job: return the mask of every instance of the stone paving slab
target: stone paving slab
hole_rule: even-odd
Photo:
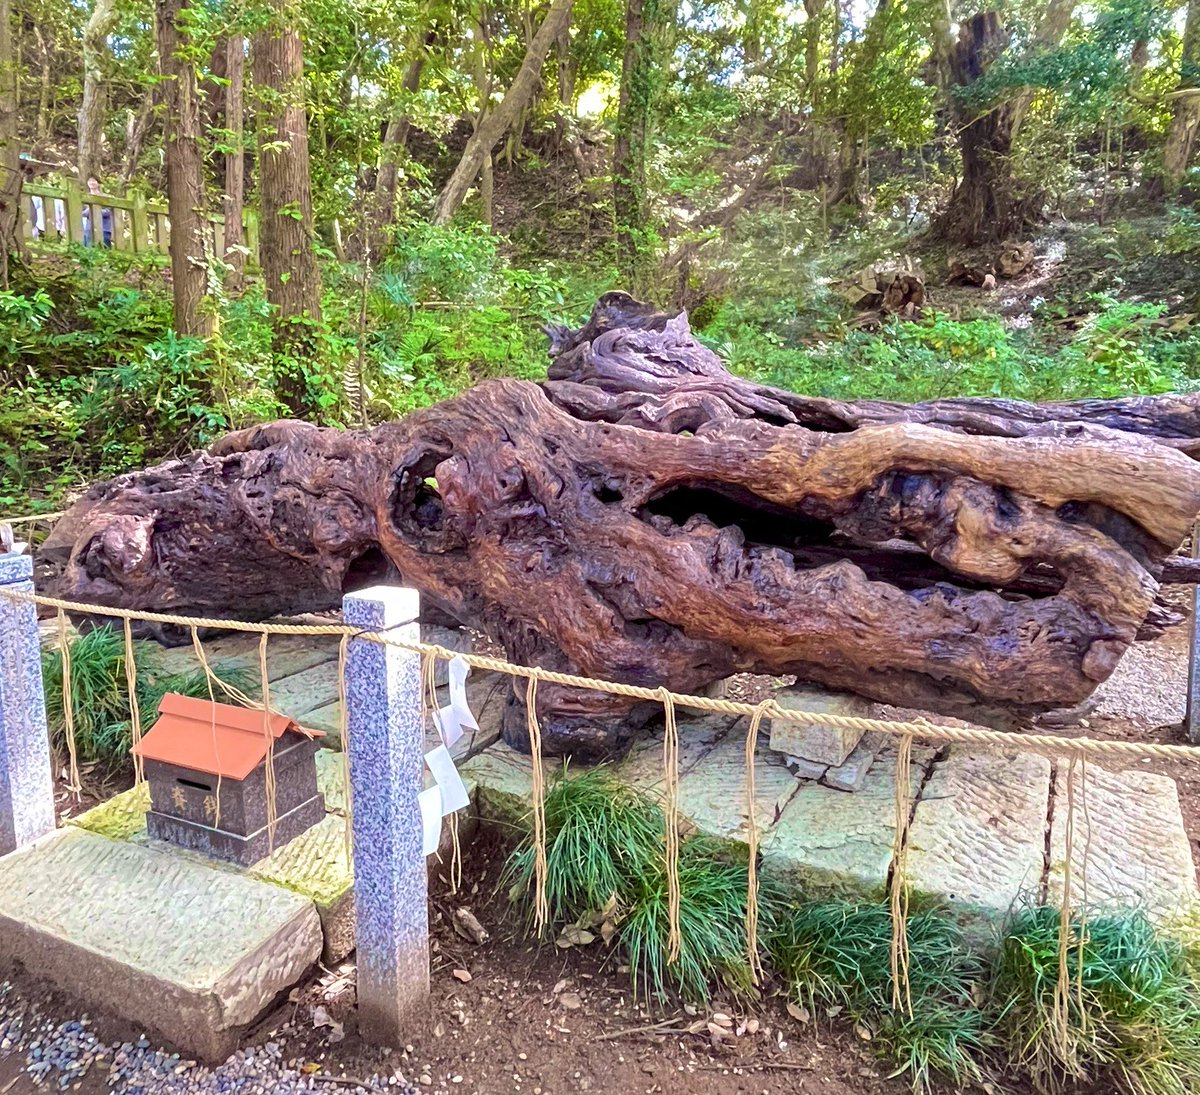
[[[283,635],[271,637],[268,642],[268,680],[273,683],[320,664],[336,661],[338,653],[338,636],[303,636]],[[212,665],[219,663],[244,669],[256,674],[259,666],[258,636],[247,633],[236,633],[202,641],[205,655]],[[144,657],[144,666],[158,668],[168,672],[187,672],[200,667],[191,644],[172,648],[153,647]]]
[[[794,795],[771,830],[762,840],[763,874],[813,895],[877,896],[886,885],[895,833],[894,791],[896,759],[895,746],[887,746],[878,755],[859,792],[849,793],[816,783],[805,783]],[[915,798],[935,752],[917,744],[912,751],[910,796]]]
[[[1086,793],[1081,768],[1077,767],[1074,780],[1076,805],[1072,858],[1072,895],[1075,906],[1085,899],[1081,879],[1086,859],[1086,907],[1097,910],[1136,903],[1156,919],[1169,920],[1187,911],[1198,899],[1195,870],[1180,808],[1176,783],[1171,778],[1139,769],[1111,772],[1093,761],[1087,764]],[[1066,798],[1067,762],[1057,762],[1047,889],[1051,903],[1061,902],[1066,854]]]
[[[476,668],[468,679],[466,688],[468,703],[480,729],[463,736],[451,751],[456,760],[472,755],[486,748],[499,739],[502,717],[509,687],[508,678],[501,674],[481,671]],[[307,727],[320,730],[326,734],[325,745],[335,749],[341,749],[342,708],[337,696],[336,674],[331,681],[332,692],[312,692],[307,701],[315,706],[305,711],[299,702],[287,713]],[[438,688],[439,703],[448,704],[448,689]],[[435,734],[431,729],[427,735],[427,743],[430,749],[437,743]]]
[[[749,826],[746,793],[745,720],[743,719],[707,752],[679,782],[679,810],[701,833],[742,843],[749,841]],[[755,824],[760,835],[769,831],[775,820],[802,786],[786,765],[784,756],[771,750],[761,734],[755,758]]]
[[[311,899],[244,875],[211,869],[188,858],[68,826],[0,860],[0,956],[16,961],[92,1004],[150,1028],[188,1053],[215,1060],[230,1053],[240,1033],[281,993],[299,980],[322,952],[320,921]]]
[[[1029,753],[992,753],[955,746],[936,764],[913,814],[906,874],[915,891],[946,901],[960,916],[965,928],[984,934],[999,923],[1021,900],[1037,899],[1043,874],[1050,789],[1051,763],[1047,758]]]
[[[322,960],[328,964],[342,960],[354,946],[353,866],[347,848],[345,754],[323,749],[316,753],[317,783],[328,813],[325,819],[248,868],[208,859],[200,853],[175,847],[171,851],[210,869],[245,874],[301,894],[314,902],[321,924],[323,939]],[[162,849],[163,845],[152,843],[147,833],[145,816],[151,802],[147,783],[130,789],[68,821],[68,825],[119,840]],[[452,850],[448,824],[443,826],[443,838],[436,862],[448,862]],[[473,813],[460,819],[460,838],[465,839],[474,821]],[[476,782],[468,776],[463,778],[469,796],[475,800]]]

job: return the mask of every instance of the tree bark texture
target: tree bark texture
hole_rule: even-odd
[[[1038,219],[1044,195],[1037,183],[1017,179],[1013,169],[1013,142],[1032,101],[1032,93],[1026,88],[996,103],[969,107],[959,104],[955,110],[962,161],[962,176],[937,227],[945,239],[969,245],[997,242],[1009,237],[1019,237]],[[988,11],[960,22],[958,42],[938,57],[938,64],[949,66],[952,87],[960,92],[977,82],[1008,47],[1009,33],[998,12]],[[1035,52],[1057,47],[1068,28],[1076,0],[1050,0],[1030,44]]]
[[[259,253],[268,301],[272,305],[276,353],[283,364],[277,371],[277,395],[298,417],[312,412],[305,366],[316,354],[316,324],[320,321],[321,287],[320,273],[312,246],[314,234],[307,121],[305,110],[303,46],[293,13],[282,0],[275,0],[273,21],[254,35],[251,51],[258,119],[260,226]]]
[[[182,335],[206,338],[213,334],[214,312],[205,306],[209,274],[209,223],[204,215],[206,201],[200,144],[200,108],[195,68],[188,56],[189,37],[184,20],[187,6],[180,0],[156,0],[156,35],[165,112],[165,149],[168,205],[171,225],[169,244],[176,330]]]
[[[226,57],[225,124],[230,151],[225,154],[225,182],[223,202],[224,226],[224,261],[227,266],[226,284],[229,291],[235,294],[240,293],[244,286],[246,261],[244,223],[245,162],[244,135],[244,107],[245,39],[240,33],[227,38],[225,47]]]
[[[12,11],[10,0],[0,0],[0,289],[9,287],[9,265],[12,258],[21,252],[20,207],[23,179],[20,162],[20,143],[18,130],[19,76],[13,48]]]
[[[1177,195],[1182,186],[1200,128],[1200,0],[1189,0],[1184,32],[1180,77],[1172,119],[1163,149],[1163,159],[1160,190],[1163,195],[1170,197]]]
[[[530,41],[521,66],[500,104],[493,109],[485,111],[479,123],[465,147],[461,159],[437,199],[432,219],[435,224],[445,225],[461,206],[469,189],[479,174],[486,157],[532,99],[540,81],[542,68],[553,45],[570,19],[571,0],[553,0],[544,20]]]
[[[385,579],[415,585],[429,608],[489,632],[515,661],[692,694],[736,672],[787,674],[888,702],[1001,725],[1087,700],[1153,613],[1163,562],[1188,534],[1200,503],[1200,467],[1173,442],[1200,437],[1200,396],[1035,406],[997,400],[953,400],[911,406],[811,399],[735,379],[691,335],[684,316],[668,318],[622,294],[608,294],[582,329],[552,331],[553,364],[546,384],[500,379],[370,432],[342,432],[287,420],[229,435],[211,449],[94,487],[59,524],[43,549],[44,585],[58,595],[138,608],[249,617],[335,606],[344,591]],[[656,706],[543,684],[538,697],[545,749],[590,760],[621,753]],[[527,748],[519,696],[514,693],[504,730],[509,743]]]
[[[117,16],[115,0],[97,0],[83,31],[82,44],[83,72],[82,89],[78,118],[78,179],[84,187],[91,176],[99,179],[103,171],[103,135],[107,102],[107,82],[103,64],[109,52],[107,38],[116,24]]]

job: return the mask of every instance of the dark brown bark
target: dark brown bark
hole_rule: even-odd
[[[460,207],[469,189],[478,176],[487,156],[532,99],[541,77],[541,70],[553,44],[570,18],[571,0],[554,0],[541,25],[530,41],[522,65],[500,104],[485,113],[465,147],[460,161],[438,197],[432,219],[435,224],[447,224]]]
[[[1183,38],[1180,80],[1175,92],[1174,111],[1163,149],[1162,172],[1151,181],[1151,189],[1159,195],[1174,197],[1180,190],[1195,147],[1197,134],[1200,130],[1200,0],[1189,0]]]
[[[213,333],[214,313],[206,302],[211,248],[208,236],[211,227],[205,216],[205,198],[202,157],[199,143],[200,127],[200,107],[194,66],[186,55],[189,44],[185,20],[187,8],[183,0],[156,0],[156,32],[165,116],[165,144],[168,206],[171,224],[170,249],[175,328],[181,334],[205,339]]]
[[[313,248],[313,219],[307,123],[305,111],[303,47],[293,11],[281,0],[275,0],[273,22],[255,34],[252,44],[252,73],[255,86],[259,138],[260,259],[268,300],[272,306],[277,358],[277,395],[298,417],[317,412],[306,378],[306,364],[314,359],[317,350],[316,327],[320,320],[321,280]]]
[[[41,554],[54,593],[108,604],[243,617],[336,605],[343,591],[388,578],[418,587],[426,606],[488,631],[516,661],[689,693],[736,672],[787,673],[883,701],[1001,724],[1085,701],[1152,617],[1163,562],[1187,535],[1200,502],[1200,466],[1155,437],[1200,434],[1200,398],[1034,408],[993,399],[918,405],[840,404],[783,393],[734,378],[691,336],[683,317],[668,318],[611,293],[581,331],[554,331],[552,376],[545,385],[499,380],[365,434],[281,422],[231,435],[209,450],[94,487],[60,523]],[[539,704],[546,750],[592,759],[622,751],[655,707],[543,684]],[[516,696],[504,731],[511,744],[527,745]]]
[[[18,132],[19,78],[13,49],[12,12],[10,0],[0,0],[0,288],[7,289],[9,284],[9,265],[12,258],[21,252],[20,207],[23,179],[20,166],[20,145]]]
[[[230,149],[225,156],[225,184],[223,202],[225,251],[223,259],[227,266],[226,285],[229,292],[236,294],[241,292],[244,286],[246,259],[244,225],[245,158],[244,141],[244,99],[245,39],[237,33],[226,40],[225,128]]]

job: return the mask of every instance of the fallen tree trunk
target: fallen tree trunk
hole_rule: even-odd
[[[1147,401],[1095,413],[1128,429],[1093,425],[1091,411],[1064,404],[1063,415],[1002,401],[949,401],[912,407],[805,399],[733,378],[691,338],[685,322],[654,315],[625,298],[605,298],[581,332],[554,332],[556,360],[546,385],[498,380],[365,434],[280,422],[232,434],[209,450],[96,486],[62,520],[42,550],[56,594],[108,604],[250,618],[335,605],[343,592],[388,577],[420,588],[426,605],[497,638],[515,661],[692,693],[736,672],[783,673],[884,701],[1002,725],[1086,700],[1153,613],[1162,561],[1182,542],[1200,505],[1200,467],[1174,449],[1195,413],[1181,398],[1162,420]],[[656,707],[608,695],[542,685],[539,704],[545,750],[590,760],[621,753]],[[527,747],[523,709],[514,693],[503,730],[509,743]]]

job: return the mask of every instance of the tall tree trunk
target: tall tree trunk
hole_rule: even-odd
[[[21,192],[23,179],[20,166],[20,146],[18,133],[19,77],[13,48],[12,15],[10,0],[0,0],[0,287],[8,289],[10,259],[19,253],[21,245],[19,232]]]
[[[570,18],[571,0],[552,0],[551,6],[541,25],[531,39],[521,67],[500,104],[485,115],[467,143],[460,161],[437,199],[432,222],[441,225],[446,224],[460,207],[470,187],[478,175],[486,157],[533,97],[539,83],[542,67],[553,45]]]
[[[244,167],[245,163],[243,98],[245,61],[245,40],[241,34],[230,35],[226,42],[225,128],[230,149],[225,156],[225,183],[223,203],[225,248],[224,261],[227,265],[226,286],[231,293],[240,293],[243,287],[246,258],[244,247]]]
[[[83,84],[78,116],[78,176],[81,183],[86,185],[88,178],[101,176],[103,168],[103,131],[107,102],[104,60],[108,53],[107,38],[115,25],[117,16],[114,0],[97,0],[84,29],[82,40]]]
[[[1014,139],[1034,96],[1031,90],[1025,89],[1000,102],[973,109],[971,114],[955,109],[964,172],[936,229],[944,238],[966,244],[978,244],[1020,234],[1037,218],[1043,195],[1037,184],[1016,179],[1013,169],[1012,154]],[[982,76],[1009,45],[1009,34],[996,11],[977,14],[960,24],[959,38],[948,58],[953,86],[968,87]],[[1053,49],[1060,43],[1070,23],[1076,0],[1050,0],[1030,45],[1034,51]]]
[[[200,108],[195,69],[189,58],[188,10],[183,0],[156,0],[156,33],[162,92],[166,109],[165,130],[167,194],[171,226],[170,253],[176,330],[181,334],[205,339],[213,333],[214,314],[205,305],[208,284],[207,235],[210,227],[206,218],[202,155],[199,144]]]
[[[406,109],[388,120],[381,143],[379,162],[369,228],[369,245],[372,256],[378,258],[386,248],[388,231],[395,222],[399,185],[399,163],[403,155],[411,128],[411,120]],[[402,87],[407,94],[414,94],[418,91],[429,48],[434,44],[436,31],[430,29],[422,44],[414,42],[413,54],[406,69]]]
[[[1160,196],[1175,197],[1181,189],[1200,129],[1200,0],[1189,0],[1185,25],[1179,83],[1174,94],[1174,111],[1164,145],[1161,173],[1150,184],[1151,192]]]
[[[649,212],[646,178],[646,153],[654,115],[666,79],[668,27],[674,20],[675,11],[672,0],[626,0],[625,25],[626,36],[613,153],[613,197],[617,236],[619,268],[635,294],[646,294],[652,274],[653,249],[647,237]]]
[[[34,30],[38,42],[40,67],[38,107],[36,125],[36,138],[38,142],[45,140],[50,131],[50,108],[53,86],[50,49],[42,28],[39,24],[35,23]]]
[[[320,319],[321,280],[312,244],[314,235],[307,124],[305,110],[303,49],[295,14],[283,0],[272,0],[275,17],[270,25],[255,34],[252,43],[252,74],[258,99],[259,191],[261,206],[260,259],[269,303],[273,306],[274,338],[277,361],[276,394],[298,418],[318,412],[315,392],[311,392],[306,373],[317,352],[316,326]]]

